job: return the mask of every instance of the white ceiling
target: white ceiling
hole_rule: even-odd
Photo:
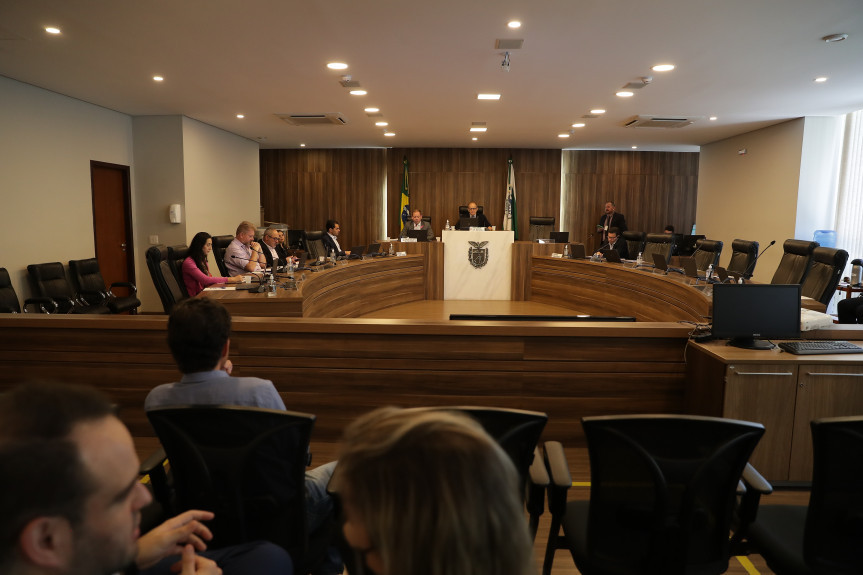
[[[0,74],[130,115],[184,115],[261,143],[263,148],[326,147],[499,147],[604,149],[685,150],[795,117],[842,114],[863,108],[863,0],[486,0],[368,0],[3,0],[0,4]],[[625,129],[621,123],[638,114],[697,118],[694,124],[678,129]],[[346,126],[293,127],[274,114],[339,112],[350,122]],[[524,38],[523,49],[512,51],[510,72],[501,70],[502,51],[494,48],[497,39]],[[614,95],[623,85],[652,74],[654,81],[626,101]],[[362,108],[378,105],[396,136],[387,139]],[[557,137],[596,106],[608,110],[566,139]],[[337,81],[348,73],[369,92],[365,97],[351,96]],[[487,122],[488,132],[471,142],[470,122]],[[820,38],[833,33],[849,33],[848,40],[828,45]],[[667,61],[678,66],[673,72],[653,73],[650,66]],[[501,92],[499,102],[477,102],[478,92]],[[326,69],[329,61],[344,61],[351,66],[345,73]],[[50,36],[42,30],[48,24],[62,28],[62,35]],[[505,26],[512,18],[524,22],[518,31]],[[830,79],[822,85],[812,81],[822,74]],[[160,85],[150,78],[158,73],[166,78]]]

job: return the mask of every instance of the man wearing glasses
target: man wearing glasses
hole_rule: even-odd
[[[475,202],[471,201],[468,205],[469,218],[471,222],[469,227],[482,227],[491,230],[491,225],[484,213],[478,213],[478,207]],[[461,229],[467,229],[466,227]]]
[[[287,262],[289,256],[281,243],[282,239],[280,231],[270,227],[264,233],[262,250],[266,260],[266,266],[269,268],[284,266]]]

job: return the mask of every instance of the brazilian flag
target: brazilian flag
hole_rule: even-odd
[[[404,229],[411,216],[410,211],[410,199],[408,174],[409,164],[406,155],[403,159],[403,177],[401,187],[401,222],[400,231]]]

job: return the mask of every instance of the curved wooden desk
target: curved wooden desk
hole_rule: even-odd
[[[636,317],[638,321],[683,321],[705,322],[711,312],[710,285],[699,286],[691,285],[692,280],[681,275],[656,273],[649,269],[634,269],[623,264],[604,263],[537,256],[533,256],[530,272],[529,287],[526,299],[573,309],[594,315],[623,315]]]
[[[298,290],[279,288],[275,297],[270,297],[265,293],[217,289],[204,292],[206,296],[217,300],[228,308],[233,316],[268,317],[357,317],[391,306],[425,299],[426,276],[425,271],[425,258],[422,254],[409,256],[342,261],[332,268],[314,272],[297,272],[297,277],[304,275],[305,280],[297,282]]]

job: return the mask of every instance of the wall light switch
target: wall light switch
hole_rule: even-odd
[[[149,243],[152,245],[158,245],[159,243],[159,236],[157,235],[150,235],[149,238]]]

